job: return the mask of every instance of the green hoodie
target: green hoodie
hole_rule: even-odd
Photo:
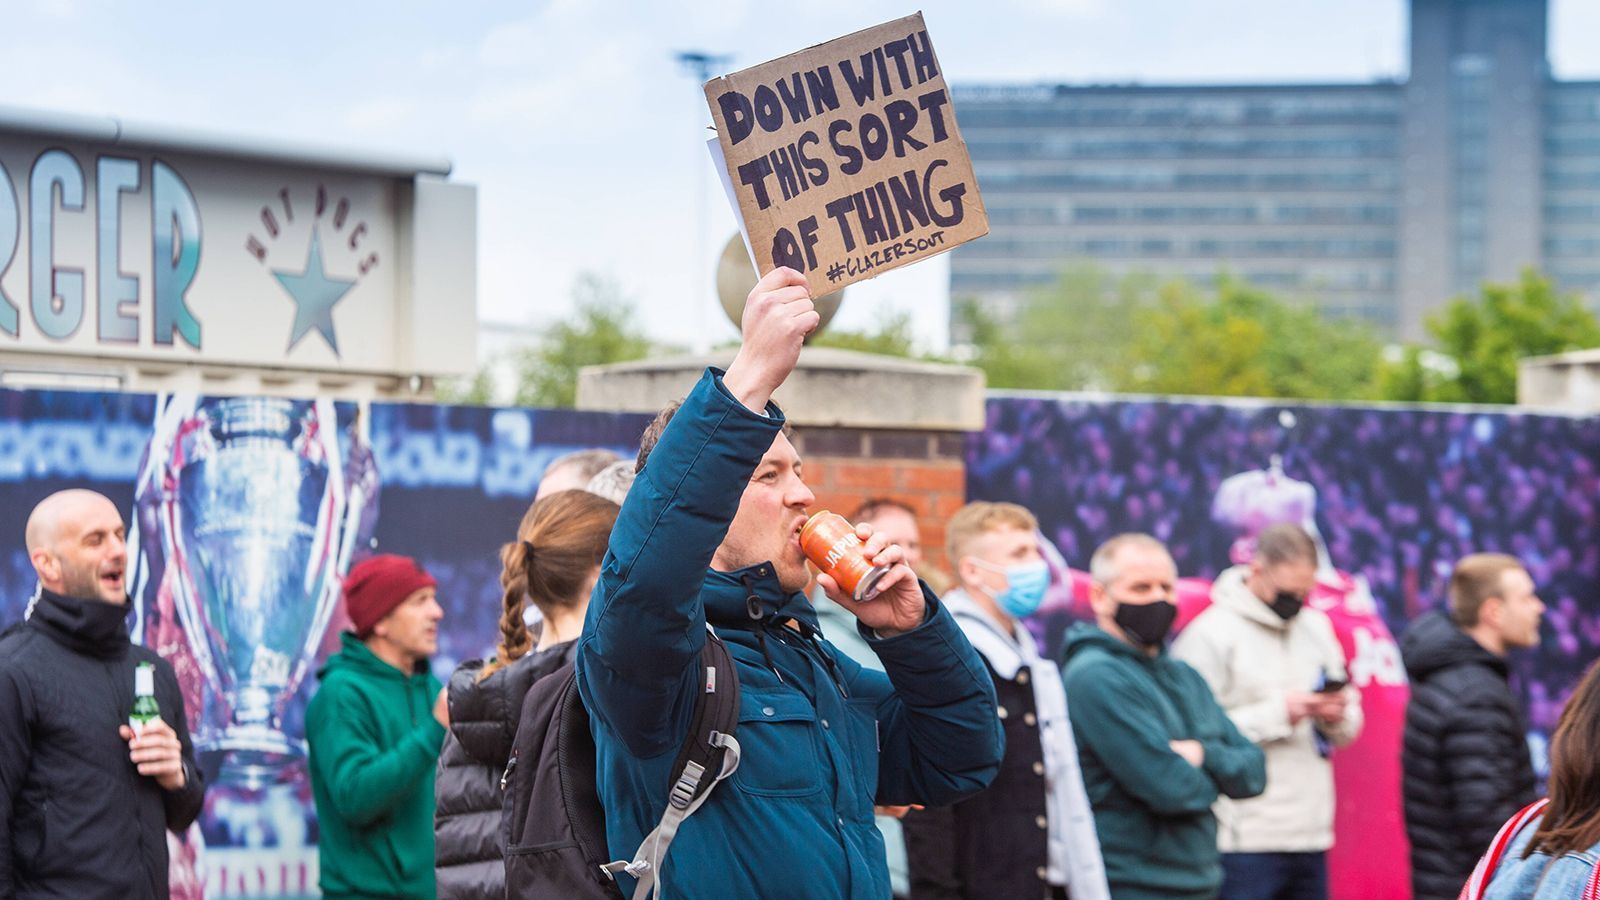
[[[1235,799],[1257,795],[1266,787],[1263,752],[1236,730],[1197,671],[1164,651],[1153,657],[1093,626],[1080,624],[1069,633],[1063,668],[1069,714],[1078,746],[1084,782],[1092,805],[1111,892],[1116,900],[1143,898],[1207,898],[1216,896],[1222,877],[1212,805],[1220,793]],[[1204,764],[1196,769],[1170,748],[1169,741],[1197,739],[1204,749]]]
[[[434,769],[446,731],[431,714],[441,683],[422,665],[410,676],[375,656],[352,632],[342,634],[342,649],[319,670],[320,688],[307,707],[306,726],[312,787],[319,820],[320,888],[327,898],[435,898],[434,847]]]

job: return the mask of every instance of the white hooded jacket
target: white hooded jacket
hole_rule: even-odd
[[[1247,566],[1236,566],[1222,573],[1212,586],[1212,606],[1197,616],[1173,644],[1172,654],[1200,672],[1239,731],[1262,748],[1266,759],[1267,788],[1260,796],[1244,800],[1219,799],[1215,806],[1221,852],[1319,852],[1332,847],[1335,801],[1332,767],[1318,746],[1318,733],[1333,747],[1344,746],[1358,737],[1363,723],[1358,690],[1345,686],[1346,715],[1339,724],[1323,727],[1309,717],[1291,725],[1287,704],[1288,693],[1317,690],[1325,678],[1348,681],[1343,652],[1326,614],[1307,606],[1288,621],[1281,618],[1246,586]]]

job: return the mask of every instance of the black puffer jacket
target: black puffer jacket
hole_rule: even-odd
[[[1413,685],[1406,717],[1402,759],[1405,818],[1411,849],[1414,900],[1453,900],[1503,822],[1536,797],[1537,785],[1526,740],[1526,724],[1509,687],[1507,661],[1483,648],[1442,613],[1432,612],[1416,619],[1402,639],[1402,654]]]
[[[440,900],[503,900],[505,895],[501,827],[501,780],[515,736],[525,694],[535,681],[571,660],[575,642],[568,641],[525,656],[478,681],[484,660],[465,662],[452,675],[448,684],[450,727],[440,757],[435,783],[436,805],[435,832],[437,888]]]
[[[28,620],[0,635],[0,899],[69,898],[76,900],[157,900],[168,896],[167,831],[186,830],[202,809],[204,784],[195,762],[179,686],[172,668],[153,651],[130,642],[126,624],[128,607],[71,598],[43,590]],[[153,778],[139,775],[118,728],[127,722],[134,702],[135,665],[153,664],[155,693],[163,718],[180,738],[186,785],[177,791],[164,791]]]

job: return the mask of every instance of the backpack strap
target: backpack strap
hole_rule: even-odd
[[[1591,870],[1591,874],[1586,884],[1584,891],[1581,896],[1581,900],[1600,900],[1600,865],[1597,866]]]
[[[1481,900],[1507,849],[1524,827],[1535,818],[1544,813],[1549,798],[1542,798],[1523,808],[1502,826],[1488,849],[1478,862],[1471,875],[1458,896],[1458,900]],[[1592,876],[1590,886],[1600,891],[1600,885]],[[1591,899],[1586,893],[1585,900],[1600,900],[1600,894]]]
[[[734,660],[724,644],[708,624],[708,633],[701,652],[701,689],[696,693],[688,732],[673,767],[667,807],[657,826],[645,836],[632,861],[615,860],[600,867],[613,880],[617,872],[624,872],[637,880],[632,900],[647,900],[659,891],[660,866],[683,821],[701,807],[716,784],[730,776],[739,767],[741,750],[734,736],[739,714],[739,687]]]

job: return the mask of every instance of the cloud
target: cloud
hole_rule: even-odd
[[[477,50],[481,67],[467,112],[473,124],[516,129],[564,129],[591,141],[616,135],[629,126],[629,120],[649,89],[651,70],[669,61],[637,28],[621,29],[607,19],[603,9],[559,1],[532,18],[496,25],[486,33]]]

